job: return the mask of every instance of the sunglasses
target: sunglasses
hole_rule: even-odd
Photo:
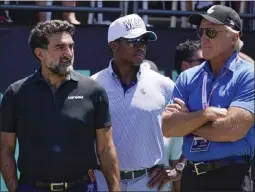
[[[126,42],[127,44],[130,48],[137,47],[142,48],[140,47],[145,48],[148,44],[148,39],[145,37],[138,37],[140,38],[129,39],[123,38]]]
[[[217,38],[216,37],[218,32],[226,32],[224,31],[216,31],[215,29],[211,28],[197,28],[197,34],[200,39],[203,35],[204,34],[211,39]]]

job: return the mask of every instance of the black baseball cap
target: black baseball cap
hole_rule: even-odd
[[[191,24],[199,26],[201,21],[203,18],[207,20],[212,23],[217,24],[223,24],[230,27],[235,30],[240,32],[240,36],[242,33],[242,25],[241,20],[239,15],[236,11],[229,7],[221,5],[215,5],[211,7],[210,7],[205,14],[194,14],[190,16],[189,21]]]

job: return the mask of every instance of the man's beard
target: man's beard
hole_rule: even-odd
[[[54,74],[61,77],[64,76],[65,76],[71,73],[72,70],[73,72],[73,66],[74,58],[73,58],[70,60],[64,58],[60,58],[58,61],[54,61],[49,64],[48,69]],[[61,62],[61,60],[66,60],[63,62]]]

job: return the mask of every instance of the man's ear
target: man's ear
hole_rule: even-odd
[[[181,70],[183,71],[189,68],[190,68],[190,66],[188,62],[186,61],[182,61],[181,66]]]
[[[43,60],[44,54],[44,52],[42,48],[35,48],[34,53],[36,57],[40,60]]]
[[[117,43],[115,42],[111,42],[110,41],[109,46],[112,51],[116,51],[117,49]]]
[[[239,34],[235,33],[234,33],[231,38],[231,42],[233,47],[234,47],[239,38]]]

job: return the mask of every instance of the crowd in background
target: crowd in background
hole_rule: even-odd
[[[53,5],[74,7],[76,6],[83,7],[81,6],[92,7],[102,7],[107,8],[111,7],[116,8],[124,8],[124,14],[126,14],[134,12],[134,8],[136,6],[140,9],[158,10],[187,11],[206,11],[211,5],[215,5],[219,4],[228,6],[234,9],[239,13],[251,13],[254,6],[252,1],[138,1],[135,6],[133,1],[61,1],[13,1],[5,0],[0,2],[0,4],[27,5],[36,5],[49,6]],[[68,21],[75,25],[100,24],[104,24],[108,25],[114,20],[121,15],[117,13],[104,13],[62,12],[44,12],[16,10],[6,10],[4,11],[0,10],[0,23],[29,24],[34,24],[39,21],[43,21],[53,19],[63,19]],[[169,17],[165,16],[152,16],[144,15],[143,18],[145,22],[148,26],[158,26],[179,27],[186,28],[191,26],[187,21],[187,17],[177,17],[173,16]],[[244,26],[248,27],[248,23],[244,21]]]

